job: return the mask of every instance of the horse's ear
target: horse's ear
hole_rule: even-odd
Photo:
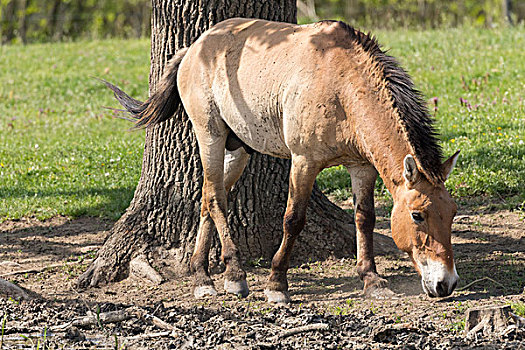
[[[404,166],[403,175],[406,181],[407,181],[407,185],[413,185],[419,181],[420,174],[416,164],[415,160],[412,155],[408,154],[404,159]]]
[[[459,156],[460,150],[457,151],[457,152],[448,159],[442,164],[442,168],[443,176],[444,180],[448,179],[449,176],[453,169],[456,164],[457,160]]]

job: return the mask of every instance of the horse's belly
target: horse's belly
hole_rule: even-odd
[[[255,115],[252,113],[226,113],[223,117],[225,121],[235,134],[246,144],[258,152],[281,158],[291,158],[290,151],[286,145],[278,119],[271,116],[263,115]]]

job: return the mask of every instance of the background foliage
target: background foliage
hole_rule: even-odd
[[[0,0],[0,43],[54,41],[84,38],[98,38],[117,37],[124,38],[150,36],[150,0]],[[321,19],[340,19],[362,28],[389,28],[410,27],[414,28],[455,27],[463,24],[490,27],[507,22],[517,23],[525,19],[525,0],[519,0],[342,0],[298,0],[298,22],[309,22]]]
[[[67,39],[88,38],[121,37],[123,38],[148,36],[150,32],[150,0],[10,0],[0,0],[0,37],[2,43],[17,42],[54,41]]]
[[[355,26],[371,28],[397,28],[401,27],[420,28],[455,27],[466,24],[479,26],[490,27],[506,22],[519,23],[525,19],[525,1],[521,0],[386,0],[303,0],[298,2],[299,20],[307,22],[328,18],[333,18],[347,21]]]

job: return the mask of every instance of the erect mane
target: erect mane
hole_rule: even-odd
[[[382,75],[391,96],[394,108],[397,112],[397,120],[413,152],[419,169],[427,178],[430,182],[436,185],[444,181],[441,164],[442,158],[442,149],[438,142],[437,134],[434,124],[422,95],[415,87],[409,75],[399,64],[395,58],[382,51],[375,37],[359,31],[343,22],[339,22],[353,40],[361,46],[373,59],[382,71]]]

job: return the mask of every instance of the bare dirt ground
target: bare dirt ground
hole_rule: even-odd
[[[286,307],[273,307],[265,302],[263,291],[268,272],[265,261],[249,261],[248,280],[252,291],[246,300],[223,294],[221,275],[214,276],[219,296],[197,302],[192,298],[190,278],[168,281],[156,287],[132,278],[100,288],[77,291],[73,287],[77,277],[84,270],[107,235],[112,223],[94,218],[70,219],[59,217],[43,222],[33,219],[0,223],[0,273],[2,277],[38,294],[38,298],[30,301],[17,301],[4,296],[0,298],[3,323],[3,348],[50,348],[83,349],[204,349],[311,349],[355,348],[360,349],[411,348],[419,349],[490,348],[525,349],[525,331],[515,329],[502,336],[466,338],[463,330],[466,310],[471,307],[525,302],[525,222],[522,211],[485,211],[481,206],[468,206],[460,210],[453,227],[453,239],[458,273],[462,279],[458,288],[483,277],[490,277],[444,299],[431,299],[423,294],[418,277],[407,257],[399,252],[391,241],[384,247],[385,253],[377,258],[379,272],[389,280],[391,289],[399,295],[396,299],[374,300],[364,298],[361,293],[362,285],[355,271],[355,260],[350,258],[320,262],[307,262],[290,270],[289,279],[293,303]],[[388,219],[384,210],[378,217],[377,235],[390,236]],[[91,314],[96,321],[93,325],[69,324],[74,319]],[[112,311],[118,311],[122,321],[104,324],[103,316]]]

